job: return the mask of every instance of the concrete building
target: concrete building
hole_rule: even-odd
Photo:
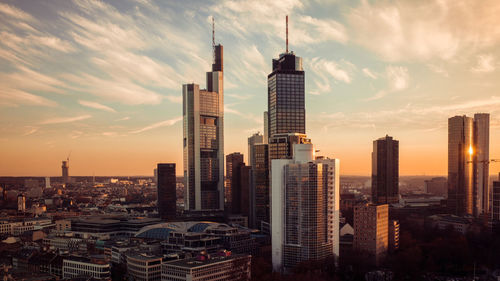
[[[255,162],[254,158],[255,154],[255,145],[264,143],[264,136],[259,133],[255,133],[250,137],[248,139],[248,166],[253,166]]]
[[[176,167],[175,163],[159,163],[157,166],[157,185],[158,209],[159,215],[162,220],[172,220],[176,218],[176,214],[177,210],[176,205]]]
[[[206,280],[221,281],[225,280],[240,281],[248,281],[251,277],[251,255],[232,255],[227,252],[222,252],[214,256],[206,255],[200,255],[194,258],[172,261],[163,263],[162,270],[162,281],[202,281]]]
[[[94,259],[85,257],[73,256],[68,257],[64,257],[63,262],[63,278],[69,278],[69,279],[83,276],[87,277],[91,277],[98,280],[111,280],[110,265],[109,263],[103,260],[99,259]]]
[[[489,182],[489,114],[475,114],[473,118],[465,116],[456,116],[448,119],[448,207],[451,213],[459,216],[470,215],[479,216],[489,212],[490,193]]]
[[[207,90],[202,89],[196,84],[183,84],[183,148],[185,191],[184,197],[186,210],[224,210],[224,131],[223,74],[223,45],[215,45],[214,50],[214,61],[212,65],[212,71],[207,72]]]
[[[126,254],[127,266],[127,271],[130,276],[135,280],[140,281],[161,281],[161,268],[163,260],[163,256],[152,255],[148,254],[132,251]]]
[[[387,204],[398,203],[399,199],[399,141],[395,140],[387,134],[386,136],[377,140],[373,141],[372,164],[372,202],[376,204]]]
[[[339,159],[314,159],[314,148],[312,144],[294,144],[293,159],[277,159],[272,161],[271,206],[271,230],[273,270],[281,272],[289,270],[302,261],[313,260],[319,260],[333,256],[338,256],[339,234],[339,185],[338,181]]]
[[[354,207],[354,238],[353,245],[354,249],[367,253],[372,257],[375,265],[379,265],[385,257],[386,257],[389,245],[389,238],[388,211],[389,209],[387,204],[378,205],[372,204],[361,204]]]

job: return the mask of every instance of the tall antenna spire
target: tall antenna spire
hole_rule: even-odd
[[[213,62],[215,65],[215,25],[214,18],[212,15],[212,44],[213,58]]]
[[[286,15],[286,53],[288,53],[288,15]]]

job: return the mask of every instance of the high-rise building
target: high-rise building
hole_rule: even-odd
[[[389,229],[388,224],[388,205],[386,204],[379,205],[373,204],[361,204],[354,207],[354,238],[353,245],[354,249],[364,252],[370,255],[373,259],[374,264],[379,265],[381,261],[385,258],[388,248],[388,233]]]
[[[183,136],[185,193],[184,197],[186,210],[224,210],[224,170],[223,113],[223,45],[215,45],[214,50],[214,59],[211,72],[207,72],[207,89],[203,90],[196,84],[183,84]]]
[[[473,118],[465,116],[455,116],[448,119],[448,208],[453,214],[460,215],[471,215],[478,216],[489,213],[490,209],[489,205],[490,201],[489,174],[489,114],[475,114]]]
[[[338,256],[339,234],[338,224],[339,220],[338,205],[339,185],[338,181],[339,159],[328,159],[314,160],[314,148],[312,144],[295,144],[294,148],[293,159],[276,159],[272,161],[271,222],[272,257],[274,271],[287,271],[302,261],[319,260],[333,256]]]
[[[233,193],[238,193],[240,190],[238,186],[240,182],[240,166],[244,166],[244,155],[238,152],[237,152],[226,155],[226,171],[225,190],[225,194],[226,208],[228,208],[232,213],[233,211],[232,201],[233,197]],[[236,190],[232,190],[234,186]]]
[[[251,196],[254,208],[253,210],[253,214],[249,219],[250,225],[255,228],[262,229],[262,223],[269,224],[270,222],[270,212],[269,173],[269,163],[268,144],[258,144],[254,146],[254,165],[252,165],[252,173],[253,179],[251,187]]]
[[[389,232],[388,236],[389,244],[389,250],[392,251],[399,249],[399,243],[400,229],[400,225],[398,220],[389,220],[389,226],[388,230]]]
[[[62,179],[64,184],[68,184],[70,182],[69,173],[69,161],[62,161]]]
[[[386,204],[397,203],[399,200],[399,141],[395,140],[391,137],[386,135],[387,136],[374,141],[373,141],[372,164],[372,201],[376,204]]]
[[[302,59],[298,57],[292,52],[288,52],[280,54],[279,58],[272,61],[272,71],[268,76],[268,129],[270,138],[277,134],[298,133],[305,134],[305,74],[302,65]]]
[[[275,159],[293,159],[293,144],[310,144],[311,142],[309,138],[305,134],[297,133],[288,133],[286,134],[277,134],[270,137],[269,142],[269,156],[270,160]]]
[[[269,131],[268,124],[269,126],[268,117],[268,113],[266,110],[263,114],[264,122],[264,129],[263,142],[264,144],[268,144],[269,138]]]
[[[158,211],[161,219],[166,220],[170,220],[175,219],[176,215],[176,167],[175,163],[159,163],[157,166],[157,187],[158,207]]]
[[[243,164],[239,168],[239,181],[238,185],[233,194],[232,202],[233,210],[234,215],[237,213],[253,221],[253,212],[254,204],[252,198],[251,190],[252,180],[252,175],[251,166],[247,166]]]
[[[473,178],[474,186],[474,216],[490,213],[490,205],[489,170],[489,132],[490,114],[478,113],[474,115],[474,133],[473,164],[474,174]]]
[[[45,177],[45,188],[51,188],[50,179],[50,177]]]
[[[495,221],[500,222],[500,172],[497,181],[493,181],[492,196],[492,219]]]
[[[26,210],[26,198],[24,194],[19,194],[17,198],[18,212],[25,212]]]
[[[254,147],[256,144],[260,144],[264,143],[264,136],[259,133],[255,133],[255,134],[248,138],[248,164],[249,166],[253,166],[254,161],[253,156],[254,158]]]

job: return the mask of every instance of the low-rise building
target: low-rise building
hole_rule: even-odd
[[[130,277],[137,281],[157,281],[161,280],[161,268],[163,260],[163,256],[140,253],[132,251],[126,254],[127,264],[127,271]]]
[[[63,262],[63,278],[90,277],[99,280],[111,280],[110,264],[104,260],[84,257],[74,256],[64,257]]]

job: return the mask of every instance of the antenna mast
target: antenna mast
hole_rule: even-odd
[[[214,18],[212,15],[212,45],[213,57],[213,61],[214,65],[216,63],[215,60],[215,25]]]
[[[286,53],[288,53],[288,15],[286,15]]]

